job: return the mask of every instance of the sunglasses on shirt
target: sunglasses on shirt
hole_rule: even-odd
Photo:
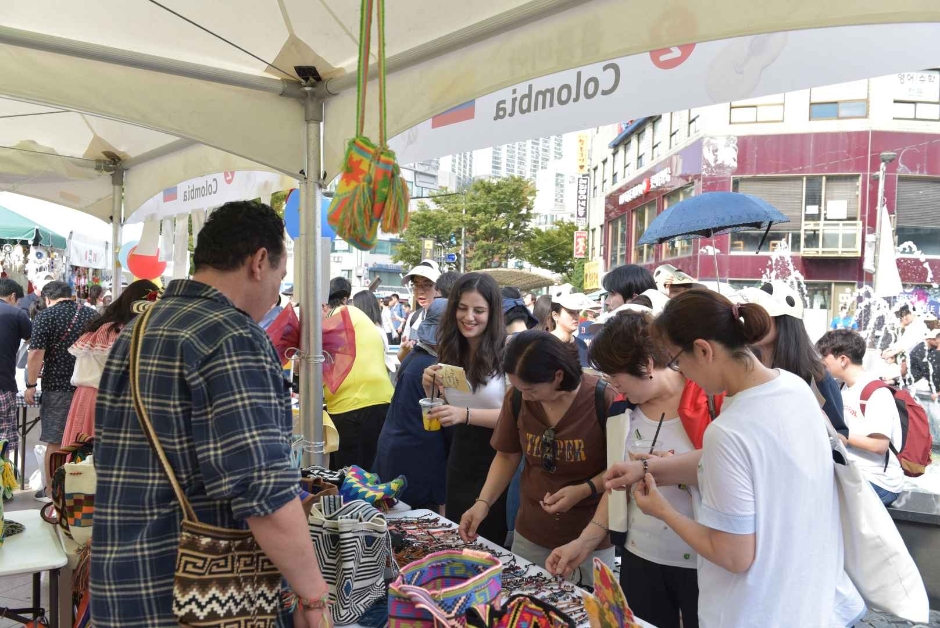
[[[543,434],[541,438],[542,454],[542,468],[550,473],[554,473],[557,467],[556,463],[554,443],[555,435],[553,428],[548,428]]]

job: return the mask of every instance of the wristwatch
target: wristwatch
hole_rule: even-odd
[[[28,384],[28,382],[25,386],[26,389],[34,389],[38,387],[38,384]]]

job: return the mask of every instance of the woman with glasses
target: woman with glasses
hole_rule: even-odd
[[[437,332],[438,364],[425,369],[423,377],[424,390],[432,397],[432,387],[437,387],[446,403],[430,411],[430,415],[439,420],[442,427],[453,428],[447,464],[445,516],[454,521],[473,504],[483,485],[495,453],[490,444],[505,394],[506,386],[501,364],[506,335],[500,289],[493,277],[480,273],[469,273],[461,277],[451,289],[446,309]],[[500,545],[504,543],[507,532],[505,499],[490,501],[494,516],[480,533],[487,539]],[[443,386],[439,374],[443,364],[463,368],[470,391]]]
[[[625,447],[632,459],[650,458],[650,448],[656,456],[679,455],[696,450],[680,416],[680,405],[687,382],[663,347],[654,341],[650,334],[653,318],[650,313],[623,311],[608,321],[596,336],[590,347],[590,358],[608,382],[636,406],[627,412],[628,429]],[[621,585],[636,615],[661,628],[698,627],[697,553],[683,539],[657,519],[642,512],[631,499],[627,512],[628,525],[620,575]],[[693,518],[693,499],[698,499],[696,487],[688,486],[667,486],[660,490],[673,508],[687,518]],[[610,500],[625,499],[621,493],[610,496]]]
[[[512,547],[514,553],[536,564],[544,565],[554,574],[568,577],[587,585],[592,583],[591,557],[598,557],[608,565],[613,566],[614,551],[608,540],[606,499],[601,484],[606,464],[605,421],[616,392],[593,376],[583,374],[575,348],[546,332],[531,329],[521,333],[508,345],[503,365],[512,387],[505,397],[492,443],[497,452],[483,487],[460,521],[460,534],[467,543],[475,540],[481,527],[500,514],[491,512],[491,505],[505,493],[521,459],[525,461],[521,484],[521,501]]]
[[[633,495],[639,510],[662,521],[699,554],[699,621],[705,626],[831,626],[837,606],[836,591],[843,581],[843,541],[831,449],[816,397],[797,375],[765,367],[749,348],[768,334],[771,320],[763,307],[750,303],[737,305],[715,292],[694,289],[671,300],[653,324],[653,336],[661,341],[681,372],[711,394],[727,393],[719,418],[705,430],[703,450],[673,456],[633,460],[613,465],[605,476],[607,489],[621,490],[636,485]],[[697,486],[703,500],[693,519],[671,504],[658,487],[680,485]]]

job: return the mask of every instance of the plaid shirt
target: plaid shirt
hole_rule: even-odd
[[[217,290],[195,281],[173,281],[154,310],[142,341],[140,371],[142,400],[179,481],[202,523],[229,528],[246,528],[245,518],[272,514],[299,494],[299,472],[290,468],[290,438],[292,426],[288,388],[272,344],[262,329]],[[92,620],[97,628],[149,628],[177,626],[171,609],[174,572],[182,511],[167,477],[143,433],[133,407],[129,377],[129,348],[133,324],[127,326],[110,352],[97,397],[95,463],[97,471],[96,506],[91,574]]]

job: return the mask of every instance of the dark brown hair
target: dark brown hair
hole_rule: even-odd
[[[119,329],[123,329],[136,315],[132,309],[134,302],[147,299],[148,295],[159,290],[156,284],[149,280],[140,279],[132,283],[125,288],[117,299],[113,301],[104,311],[102,315],[88,322],[83,331],[85,333],[94,332],[109,324],[113,324]]]
[[[501,372],[501,357],[505,342],[506,332],[502,309],[502,298],[498,284],[490,275],[482,273],[469,273],[460,277],[451,289],[446,310],[439,325],[437,334],[439,363],[463,367],[467,378],[474,390],[486,384],[487,379]],[[458,306],[462,295],[474,291],[478,292],[488,304],[489,309],[487,326],[471,362],[469,343],[458,328],[457,317]]]
[[[840,329],[828,331],[817,341],[816,347],[821,355],[825,357],[831,355],[836,358],[844,355],[855,365],[862,366],[866,350],[866,343],[860,334],[851,330]]]
[[[551,315],[552,311],[552,298],[548,295],[542,295],[537,299],[533,308],[533,314],[538,322],[538,329],[547,331],[551,331],[552,319]]]
[[[639,378],[648,377],[650,373],[648,366],[651,359],[654,368],[665,368],[671,359],[662,345],[654,340],[650,332],[654,318],[648,313],[625,311],[619,313],[605,324],[599,333],[595,335],[589,349],[589,359],[599,370],[610,375],[622,373]]]
[[[736,307],[725,296],[710,290],[695,289],[683,293],[669,300],[663,312],[656,318],[653,328],[653,338],[662,339],[685,350],[690,350],[696,340],[714,341],[722,345],[738,358],[751,355],[748,345],[755,344],[770,332],[771,320],[764,308],[756,304],[746,303]]]
[[[538,384],[552,382],[558,370],[562,370],[563,378],[557,389],[568,392],[573,391],[580,385],[582,370],[576,346],[572,343],[565,343],[553,335],[545,331],[533,329],[518,334],[508,345],[503,363],[503,369],[506,374],[514,375],[528,384]]]

